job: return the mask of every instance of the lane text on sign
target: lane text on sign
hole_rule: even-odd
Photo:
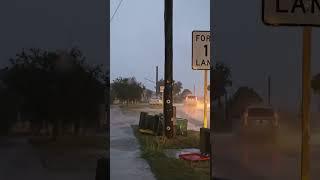
[[[263,0],[262,15],[263,22],[268,25],[282,25],[293,26],[291,25],[300,26],[320,26],[320,0]]]
[[[210,70],[210,31],[193,31],[192,34],[192,69],[195,70]]]

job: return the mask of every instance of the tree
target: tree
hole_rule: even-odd
[[[311,81],[311,86],[314,92],[314,93],[319,95],[320,93],[320,73],[314,76],[313,77]]]
[[[1,116],[0,121],[0,136],[3,135],[8,135],[9,131],[10,128],[13,123],[16,122],[17,118],[17,110],[18,112],[15,96],[16,95],[12,92],[8,91],[7,87],[6,86],[2,81],[1,78],[2,80],[1,72],[0,74],[0,112]]]
[[[232,115],[237,117],[240,116],[249,105],[258,104],[263,102],[263,100],[261,96],[253,89],[248,87],[240,87],[233,96],[231,100],[231,109]]]
[[[313,90],[313,91],[316,95],[320,95],[320,73],[318,74],[317,74],[314,76],[313,77],[311,81],[311,87]],[[320,104],[318,107],[320,108]]]
[[[187,89],[184,89],[181,94],[182,98],[186,98],[185,97],[192,94],[191,90]]]
[[[231,86],[232,86],[231,74],[231,70],[228,66],[221,62],[217,62],[215,66],[214,65],[213,76],[213,81],[214,85],[213,88],[215,96],[213,98],[216,100],[218,100],[218,105],[221,106],[221,97],[225,95],[226,95],[226,87]]]
[[[118,78],[114,80],[112,84],[112,88],[118,99],[122,101],[126,101],[128,105],[129,100],[130,101],[139,101],[141,98],[143,94],[143,92],[145,88],[139,81],[138,83],[134,77],[129,78],[125,78],[119,77]]]
[[[149,89],[146,89],[146,98],[149,99],[152,97],[153,91]]]
[[[73,48],[69,50],[62,50],[50,51],[39,49],[22,50],[22,52],[18,53],[15,58],[10,59],[11,64],[6,73],[6,77],[4,81],[10,91],[15,92],[17,99],[16,104],[18,105],[25,117],[29,117],[33,126],[35,125],[38,131],[44,121],[45,124],[52,123],[54,126],[54,136],[59,135],[62,131],[64,126],[71,123],[75,124],[77,133],[80,127],[91,127],[98,124],[98,105],[104,103],[105,82],[106,78],[101,65],[93,66],[86,64],[86,59],[78,48]]]
[[[172,94],[174,97],[178,96],[183,88],[182,83],[179,81],[177,81],[177,82],[173,80],[173,87]],[[160,86],[164,86],[164,80],[162,79],[158,81],[159,85]]]

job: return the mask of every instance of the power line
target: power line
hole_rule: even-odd
[[[111,22],[112,21],[114,17],[121,5],[123,1],[124,0],[120,0],[120,1],[117,7],[110,20],[110,24]]]

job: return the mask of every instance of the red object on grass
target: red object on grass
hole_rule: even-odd
[[[180,154],[179,157],[181,159],[189,161],[205,161],[210,159],[210,157],[197,153],[188,153],[186,154]]]

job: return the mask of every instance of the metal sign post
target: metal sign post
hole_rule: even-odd
[[[311,86],[311,74],[310,70],[311,62],[311,40],[312,28],[310,27],[304,27],[303,32],[303,55],[302,72],[303,90],[302,88],[303,93],[302,100],[302,136],[301,159],[301,180],[309,180],[310,178],[310,141],[310,108]]]
[[[208,128],[207,111],[207,86],[208,88],[207,81],[207,71],[209,70],[204,70],[204,123],[203,127],[206,128]]]
[[[206,128],[208,123],[207,120],[207,71],[210,70],[211,57],[210,48],[210,31],[193,31],[192,34],[192,69],[195,70],[204,70],[204,110],[203,127]]]
[[[310,109],[311,87],[311,74],[310,70],[311,64],[311,42],[312,30],[311,26],[320,26],[320,18],[319,14],[320,10],[320,1],[318,0],[274,0],[263,0],[262,14],[262,18],[263,22],[267,25],[278,26],[304,26],[303,31],[303,50],[302,73],[302,117],[301,123],[302,127],[302,132],[301,159],[301,180],[310,180]]]

